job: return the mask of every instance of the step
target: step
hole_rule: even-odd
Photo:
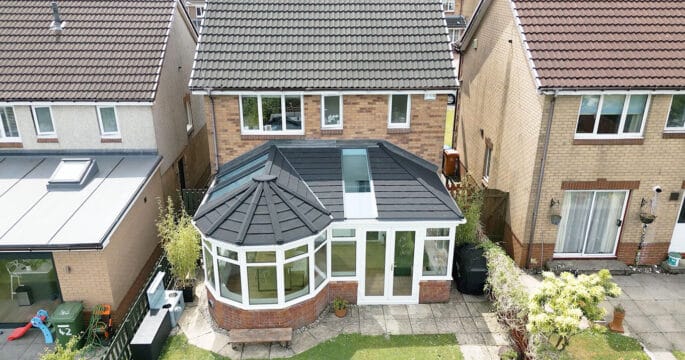
[[[608,269],[612,275],[630,275],[632,272],[630,268],[624,263],[618,260],[600,259],[591,259],[563,260],[557,259],[555,260],[551,260],[546,263],[546,267],[548,271],[552,271],[557,275],[562,272],[572,272],[578,274],[584,274],[593,273],[603,269]]]

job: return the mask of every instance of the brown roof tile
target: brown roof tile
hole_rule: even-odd
[[[118,1],[72,0],[59,0],[58,4],[61,17],[65,24],[64,29],[58,34],[49,29],[53,19],[49,1],[21,0],[2,1],[0,13],[0,82],[0,101],[154,101],[157,79],[175,4],[173,0]]]
[[[626,0],[512,0],[522,28],[540,88],[576,89],[587,88],[640,88],[685,89],[685,0],[632,1]]]

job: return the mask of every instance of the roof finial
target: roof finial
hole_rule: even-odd
[[[57,31],[55,32],[59,32],[63,29],[65,21],[64,23],[60,18],[59,9],[56,1],[52,1],[51,4],[52,13],[53,17],[53,22],[51,23],[50,30]]]

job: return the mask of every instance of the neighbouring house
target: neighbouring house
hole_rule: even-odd
[[[0,155],[0,323],[26,323],[41,307],[51,312],[61,301],[83,301],[87,310],[96,304],[111,304],[115,320],[124,315],[151,266],[159,253],[155,225],[158,198],[177,194],[177,189],[207,184],[209,173],[209,156],[202,98],[190,94],[187,88],[197,36],[180,2],[165,0],[128,3],[66,0],[55,3],[44,1],[4,1],[0,15],[4,30],[0,38]]]
[[[461,41],[461,75],[458,146],[463,166],[482,186],[508,192],[504,234],[506,248],[521,266],[539,267],[551,259],[617,259],[628,264],[657,264],[665,258],[668,251],[685,252],[685,210],[683,202],[685,183],[685,55],[685,2],[594,1],[590,2],[493,0],[482,2]],[[654,222],[647,225],[650,213],[657,216]]]
[[[199,32],[202,21],[204,17],[204,11],[206,4],[206,0],[185,0],[185,5],[193,24],[198,32]]]
[[[256,2],[210,1],[207,5],[190,85],[193,94],[204,95],[214,180],[194,219],[203,236],[206,282],[213,317],[224,329],[284,326],[298,327],[313,321],[334,296],[342,296],[355,303],[370,304],[445,301],[449,298],[454,228],[464,219],[435,172],[442,153],[447,96],[457,88],[451,50],[441,8],[437,2],[393,1],[363,1],[336,3],[318,0],[295,4],[271,0]],[[402,252],[403,267],[394,262],[396,250]]]

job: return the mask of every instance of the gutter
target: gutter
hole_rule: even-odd
[[[530,266],[532,244],[534,239],[537,219],[538,215],[543,181],[546,161],[550,140],[551,127],[554,114],[557,93],[555,92],[551,99],[545,138],[542,157],[540,161],[540,170],[537,183],[536,194],[532,216],[532,220],[530,234],[528,244],[525,268],[529,268]]]
[[[213,142],[213,146],[215,155],[215,159],[214,174],[218,173],[219,165],[218,144],[217,142],[218,140],[216,124],[216,120],[215,107],[214,98],[212,94],[212,90],[213,89],[209,88],[205,90],[207,95],[208,95],[211,103],[211,118],[212,122]]]

